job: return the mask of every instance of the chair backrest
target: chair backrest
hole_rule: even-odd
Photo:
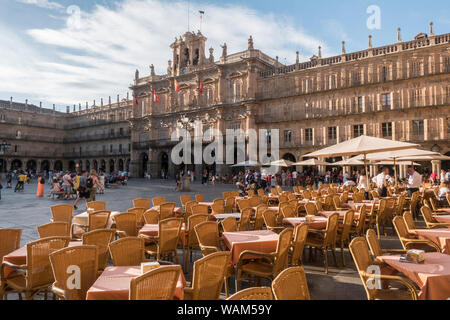
[[[253,210],[251,209],[253,208],[245,208],[247,209],[243,209],[241,213],[241,216],[239,224],[239,231],[248,231],[249,229],[250,216]]]
[[[255,213],[255,217],[254,230],[262,230],[262,229],[264,225],[263,212],[268,209],[268,206],[264,204],[258,206]]]
[[[162,254],[176,250],[177,246],[179,242],[181,229],[183,223],[183,219],[175,218],[169,218],[171,219],[161,220],[159,224],[159,244],[158,249],[160,254]]]
[[[339,196],[338,195],[334,195],[333,198],[333,203],[335,207],[335,209],[337,209],[341,208],[341,200]]]
[[[349,210],[345,213],[344,220],[342,225],[341,234],[341,239],[344,240],[348,240],[350,239],[350,235],[351,229],[353,225],[354,219],[354,212],[353,210]]]
[[[112,211],[97,211],[89,214],[89,219],[88,217],[89,223],[88,230],[91,231],[102,229],[106,229],[108,225],[111,212]]]
[[[204,202],[204,195],[202,194],[196,194],[195,197],[195,201],[198,202]]]
[[[70,235],[70,229],[68,223],[64,222],[54,222],[43,225],[37,227],[40,239],[51,237],[69,237]]]
[[[164,203],[166,202],[166,198],[164,197],[156,197],[152,199],[152,201],[153,207],[158,206],[159,206]]]
[[[311,200],[312,200],[312,195],[310,191],[308,190],[304,190],[302,194],[304,199]]]
[[[197,204],[192,206],[192,214],[196,215],[199,214],[209,214],[209,206],[204,204]]]
[[[39,287],[52,284],[54,282],[54,278],[49,257],[52,253],[68,246],[70,238],[64,237],[50,237],[27,243],[27,266],[26,285],[27,289]]]
[[[334,243],[336,239],[336,236],[338,227],[339,213],[335,213],[328,217],[327,225],[324,236],[324,245],[330,245]]]
[[[230,252],[227,251],[223,252],[218,252],[210,254],[199,260],[195,261],[192,282],[192,287],[193,291],[192,296],[192,300],[218,300],[222,289],[225,276],[229,265],[230,257]]]
[[[372,229],[369,229],[366,233],[366,240],[367,242],[373,257],[374,258],[376,258],[383,255],[383,253],[379,242],[376,233],[376,231]]]
[[[95,245],[98,250],[97,255],[98,253],[98,270],[105,270],[109,257],[109,245],[114,239],[115,234],[116,230],[112,229],[103,229],[101,230],[97,230],[85,233],[82,236],[82,241],[83,245]]]
[[[138,226],[142,226],[142,225],[144,221],[143,217],[144,213],[149,209],[147,209],[143,207],[136,207],[134,208],[128,209],[128,212],[134,213],[136,216],[136,221]]]
[[[431,209],[429,207],[425,206],[423,206],[420,210],[425,221],[428,227],[430,227],[435,223],[437,223],[436,219],[433,217],[433,213]]]
[[[55,281],[54,286],[59,289],[64,290],[65,294],[66,294],[64,298],[68,300],[85,300],[87,292],[97,279],[98,261],[98,249],[96,246],[86,245],[78,246],[66,248],[57,251],[50,254],[50,259]],[[66,285],[70,282],[70,278],[76,270],[78,276],[76,289],[75,287]],[[75,265],[78,269],[73,269]]]
[[[318,210],[315,203],[311,202],[309,202],[305,204],[306,213],[309,215],[318,215]]]
[[[292,244],[293,251],[292,249],[291,265],[301,265],[301,261],[308,233],[309,226],[305,223],[298,225],[294,228],[294,236]]]
[[[150,206],[151,200],[147,198],[138,198],[133,200],[133,206],[136,208],[145,208],[146,210],[150,209]]]
[[[271,194],[274,195],[278,195],[278,190],[275,188],[271,188]]]
[[[289,200],[289,198],[285,195],[280,195],[279,198],[279,202],[281,203],[290,201]]]
[[[256,207],[261,204],[261,198],[258,196],[253,196],[249,198],[249,203],[251,207]]]
[[[54,222],[65,222],[69,224],[70,226],[72,225],[73,213],[74,209],[73,205],[69,205],[64,204],[60,205],[51,206],[52,220]]]
[[[232,217],[228,217],[221,222],[222,228],[224,232],[236,232],[237,230],[237,222],[236,218]]]
[[[173,300],[175,290],[181,274],[181,266],[162,266],[131,280],[130,285],[130,289],[129,300],[142,300],[146,301],[153,300]]]
[[[87,202],[87,208],[92,210],[95,211],[105,211],[106,209],[106,202],[102,201],[93,201],[91,202]]]
[[[406,225],[409,233],[413,233],[413,232],[416,228],[416,226],[411,212],[409,211],[405,211],[403,214],[403,218]]]
[[[210,221],[209,220],[209,215],[191,215],[188,219],[188,240],[187,244],[190,248],[191,247],[198,245],[198,241],[197,236],[195,232],[195,226],[201,223]]]
[[[250,200],[248,199],[242,199],[237,201],[237,205],[240,212],[242,212],[242,210],[247,208],[251,207]]]
[[[253,190],[248,190],[247,192],[248,196],[253,197],[255,195],[255,191]]]
[[[293,232],[293,228],[287,228],[280,233],[276,251],[273,267],[273,276],[276,277],[285,267],[287,263],[287,258],[289,250],[291,243]]]
[[[123,213],[119,214],[114,217],[116,223],[116,227],[118,231],[120,231],[125,232],[128,237],[133,237],[138,235],[137,225],[136,214],[127,212],[128,213]]]
[[[235,198],[233,197],[226,197],[224,203],[224,209],[225,213],[232,213],[234,210],[235,202]]]
[[[369,266],[373,265],[373,259],[371,258],[368,245],[366,241],[363,237],[360,237],[353,239],[349,246],[350,251],[359,274],[366,292],[369,299],[372,297],[376,290],[377,289],[367,287],[367,279],[368,281],[367,272]]]
[[[182,205],[183,208],[185,208],[186,204],[190,201],[191,201],[190,195],[181,195],[180,197],[180,201]]]
[[[323,204],[323,200],[324,202],[323,198],[319,197],[317,198],[316,198],[315,202],[315,206],[318,212],[320,211],[324,211]]]
[[[20,248],[20,244],[22,231],[21,229],[0,229],[0,261],[2,261],[3,257],[8,254]]]
[[[273,300],[273,298],[272,289],[268,287],[253,287],[255,288],[250,288],[242,290],[234,294],[227,299],[227,300],[242,301],[249,301],[253,300],[268,301]]]
[[[267,228],[269,229],[274,228],[278,226],[277,224],[275,212],[273,210],[267,209],[269,210],[264,211],[262,215],[263,215],[264,222]]]
[[[310,296],[305,272],[303,267],[292,267],[284,270],[273,280],[272,284],[272,288],[274,296],[276,300],[310,300]]]
[[[265,193],[264,189],[258,189],[257,192],[258,195],[261,196],[265,194]]]
[[[395,229],[404,249],[407,250],[406,244],[407,240],[413,238],[413,236],[409,234],[406,224],[403,218],[404,217],[397,216],[392,220]]]
[[[215,214],[221,214],[225,213],[225,206],[224,199],[215,199],[212,206],[212,213]]]
[[[365,224],[367,211],[367,207],[368,206],[365,205],[361,206],[359,212],[359,216],[356,224],[355,233],[360,236],[362,235]]]
[[[156,210],[150,209],[146,211],[143,216],[146,225],[147,224],[158,224],[159,222],[159,212]]]
[[[144,238],[130,237],[120,239],[109,244],[109,248],[111,256],[114,266],[139,266],[145,259],[145,242]]]
[[[185,208],[185,216],[188,217],[193,214],[192,210],[193,206],[197,205],[199,204],[195,201],[190,201],[186,203]]]
[[[327,211],[330,211],[335,209],[334,201],[333,200],[333,196],[331,195],[329,195],[325,197],[324,209]]]
[[[296,207],[294,207],[290,205],[289,205],[282,208],[281,212],[284,218],[295,218],[297,216],[296,211]]]
[[[160,205],[160,221],[163,220],[169,219],[174,217],[174,213],[176,205],[176,203],[165,203]]]
[[[220,243],[218,223],[216,222],[209,221],[205,222],[199,224],[195,226],[195,232],[203,255],[206,256],[214,252],[220,251]]]

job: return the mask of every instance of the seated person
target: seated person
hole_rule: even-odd
[[[438,194],[439,198],[441,201],[445,201],[446,199],[447,194],[449,194],[450,192],[450,182],[445,182],[441,184]]]

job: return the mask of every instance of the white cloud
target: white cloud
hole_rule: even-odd
[[[90,12],[81,12],[79,28],[74,28],[73,16],[66,20],[67,25],[58,29],[49,28],[28,30],[27,34],[35,41],[18,37],[13,31],[0,24],[0,43],[8,44],[0,53],[0,80],[3,92],[26,93],[37,99],[51,103],[70,104],[101,98],[107,99],[108,95],[125,94],[134,76],[134,69],[139,68],[141,76],[149,74],[149,65],[154,64],[158,73],[166,73],[167,61],[171,58],[170,45],[176,36],[184,34],[187,28],[187,2],[177,2],[158,0],[126,0],[110,7],[97,6]],[[227,5],[203,5],[191,3],[191,8],[206,10],[202,31],[208,38],[207,47],[214,47],[216,60],[221,54],[219,45],[227,42],[229,54],[247,49],[248,35],[253,35],[255,47],[272,56],[279,56],[281,62],[293,63],[295,59],[295,51],[300,50],[303,59],[317,53],[317,46],[322,45],[324,55],[330,54],[330,50],[325,44],[303,29],[288,18],[259,12],[243,6]],[[199,17],[191,15],[191,30],[198,30]],[[19,0],[25,2],[43,3],[48,1]]]
[[[60,4],[59,3],[46,0],[15,0],[18,2],[35,5],[42,8],[53,9],[61,9],[65,7]]]

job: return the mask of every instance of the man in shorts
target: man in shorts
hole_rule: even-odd
[[[63,198],[64,200],[68,200],[72,192],[72,179],[68,170],[65,175],[63,177],[63,184],[62,184],[64,191]]]

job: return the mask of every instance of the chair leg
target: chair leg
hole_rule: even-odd
[[[239,292],[241,289],[241,283],[242,271],[238,270],[237,272],[236,281],[236,292]]]
[[[173,253],[175,257],[175,259],[177,264],[180,265],[180,263],[178,255],[176,250],[175,249]]]
[[[342,263],[343,267],[345,267],[345,263],[344,248],[344,243],[345,242],[341,241],[341,253]]]
[[[331,248],[332,253],[334,261],[336,267],[338,267],[338,263],[336,255],[336,250],[334,244]]]
[[[326,247],[323,250],[324,260],[325,270],[325,274],[328,274],[328,251]]]
[[[187,251],[185,258],[185,266],[184,270],[185,268],[185,273],[188,274],[189,272],[190,253],[190,249],[188,245],[186,248],[186,252]]]
[[[225,291],[226,297],[227,299],[229,296],[229,289],[228,282],[229,278],[225,277],[224,280]]]

